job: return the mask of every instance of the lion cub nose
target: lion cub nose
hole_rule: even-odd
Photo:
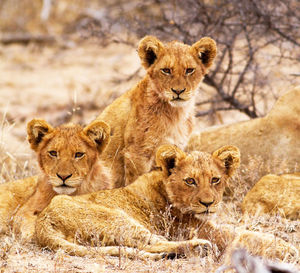
[[[172,92],[173,92],[178,95],[179,95],[185,91],[186,89],[187,88],[181,89],[177,89],[171,88]]]
[[[201,204],[208,208],[210,206],[214,203],[214,201],[210,202],[202,202],[201,200],[199,201],[200,203]]]
[[[72,174],[66,175],[62,175],[57,173],[57,177],[59,178],[64,182],[72,176]]]

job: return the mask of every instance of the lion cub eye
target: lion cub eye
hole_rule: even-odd
[[[213,177],[211,180],[211,184],[218,184],[220,182],[220,178],[218,177]]]
[[[75,154],[75,158],[82,158],[84,155],[84,153],[82,152],[76,152]]]
[[[161,72],[166,75],[171,75],[171,69],[167,68],[163,68],[162,70],[161,68]]]
[[[48,154],[52,157],[57,157],[57,151],[51,150],[53,151],[49,151]]]
[[[185,183],[190,186],[191,185],[197,185],[194,179],[195,178],[189,178],[191,177],[184,179]]]
[[[190,75],[194,73],[195,69],[193,68],[187,68],[185,72],[186,75]]]

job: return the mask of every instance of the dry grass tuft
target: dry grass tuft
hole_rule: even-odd
[[[2,182],[16,180],[16,179],[32,175],[34,167],[35,169],[37,165],[30,162],[30,154],[27,143],[20,143],[12,134],[14,124],[9,123],[6,118],[4,114],[0,124],[0,183]]]

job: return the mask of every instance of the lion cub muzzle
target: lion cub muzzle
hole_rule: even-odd
[[[177,89],[171,88],[172,92],[173,92],[177,95],[178,95],[179,98],[179,95],[183,93],[186,89],[186,88],[181,89]]]
[[[186,88],[181,89],[177,89],[171,88],[171,90],[174,94],[172,100],[170,101],[182,101],[184,100],[180,95],[185,92]]]
[[[216,206],[213,206],[214,202],[215,201],[209,202],[203,202],[199,200],[200,205],[201,203],[200,214],[209,215],[215,213],[217,209],[216,210]]]
[[[58,174],[56,174],[58,178],[60,178],[63,182],[64,185],[66,183],[64,182],[72,176],[72,174],[66,175],[61,175],[57,173]]]
[[[67,195],[74,193],[77,189],[77,183],[73,183],[77,180],[71,180],[71,176],[72,178],[73,174],[68,174],[68,175],[56,173],[56,175],[58,179],[52,180],[51,179],[52,186],[53,184],[53,189],[56,193],[61,194],[69,194]]]
[[[206,207],[207,210],[209,210],[209,208],[214,202],[215,201],[208,202],[204,202],[200,200],[199,199],[199,203]]]

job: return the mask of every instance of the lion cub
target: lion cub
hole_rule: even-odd
[[[20,233],[22,239],[25,241],[31,240],[35,229],[34,224],[37,216],[50,202],[54,196],[60,194],[75,195],[87,193],[99,190],[111,188],[111,180],[109,171],[98,158],[109,141],[110,130],[108,125],[101,121],[95,121],[84,128],[78,125],[68,124],[54,128],[43,120],[38,119],[34,119],[27,125],[28,140],[32,148],[37,154],[39,166],[41,171],[39,177],[31,177],[20,181],[10,182],[0,185],[0,215],[1,221],[0,228],[2,232],[8,229],[8,221],[17,210],[13,218],[13,229],[16,233]]]
[[[111,142],[101,157],[111,169],[116,188],[132,183],[138,176],[150,171],[153,165],[156,149],[163,144],[175,144],[184,149],[193,128],[195,98],[197,89],[204,76],[212,64],[217,52],[215,41],[207,37],[201,39],[191,46],[175,41],[165,44],[153,36],[147,36],[139,42],[138,51],[141,62],[148,74],[134,87],[117,99],[102,112],[97,119],[103,120],[109,124],[112,130]]]
[[[73,197],[69,196],[56,196],[49,205],[38,217],[36,224],[36,235],[39,243],[54,250],[60,248],[71,254],[80,255],[94,254],[99,253],[119,256],[120,246],[125,246],[128,255],[134,255],[136,248],[144,251],[142,255],[153,254],[183,253],[186,249],[191,250],[196,247],[210,246],[210,242],[200,239],[195,239],[183,241],[169,241],[161,235],[166,230],[161,217],[171,208],[171,216],[175,219],[181,219],[185,224],[194,223],[199,224],[198,218],[216,211],[221,202],[226,181],[232,176],[239,165],[240,157],[239,150],[233,146],[226,146],[215,151],[212,155],[200,152],[194,152],[186,154],[174,145],[162,145],[156,153],[156,162],[160,170],[155,170],[141,176],[133,183],[123,188],[101,191],[85,195]],[[178,223],[174,220],[173,229],[178,229]],[[86,243],[92,246],[87,248]]]

